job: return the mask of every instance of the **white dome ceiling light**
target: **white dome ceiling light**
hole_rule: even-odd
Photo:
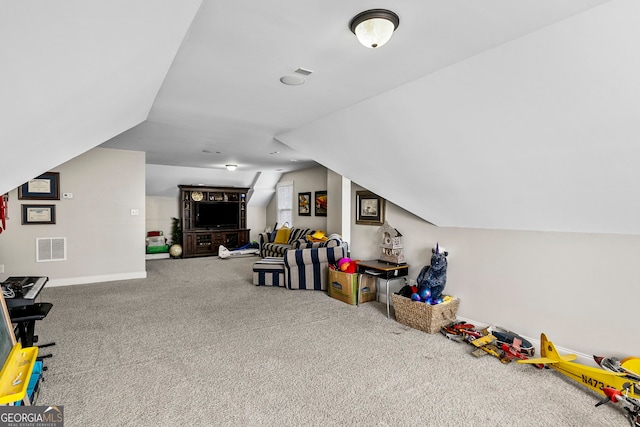
[[[355,34],[360,43],[366,47],[371,48],[377,48],[382,46],[388,42],[395,30],[399,25],[399,19],[398,15],[391,11],[384,9],[372,9],[360,13],[352,19],[349,26],[351,31]]]

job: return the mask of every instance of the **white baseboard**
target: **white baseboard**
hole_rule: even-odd
[[[91,276],[67,278],[54,279],[47,281],[46,287],[68,286],[71,285],[86,284],[125,280],[136,279],[143,279],[147,277],[147,271],[141,271],[143,272],[126,273],[107,275]]]
[[[170,258],[170,254],[168,253],[157,253],[153,254],[149,253],[151,254],[145,254],[145,258],[146,260],[161,259],[168,259]]]

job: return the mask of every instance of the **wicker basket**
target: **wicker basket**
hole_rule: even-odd
[[[442,327],[450,325],[456,321],[456,314],[460,301],[457,297],[447,303],[432,305],[414,301],[401,295],[393,294],[392,300],[395,311],[396,320],[400,323],[431,334],[439,332]]]

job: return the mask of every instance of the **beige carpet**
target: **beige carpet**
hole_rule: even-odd
[[[52,288],[44,288],[42,300],[55,304],[47,319],[37,324],[41,342],[55,340],[57,345],[49,349],[55,356],[46,362],[49,369],[37,404],[42,405],[64,405],[66,427],[107,426],[416,426],[595,426],[628,425],[621,410],[610,405],[594,408],[599,396],[551,371],[515,364],[503,365],[493,357],[474,358],[469,345],[453,342],[439,334],[431,335],[411,329],[387,318],[384,304],[373,302],[355,308],[327,296],[323,292],[252,286],[251,267],[255,257],[220,260],[216,258],[147,261],[148,279]]]

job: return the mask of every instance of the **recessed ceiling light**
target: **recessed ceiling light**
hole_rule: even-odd
[[[304,77],[291,75],[285,75],[287,76],[282,76],[280,79],[281,83],[282,83],[286,85],[301,85],[305,83],[306,81]]]
[[[232,171],[236,170],[237,166],[236,164],[229,164],[225,165],[225,166],[227,170]]]

